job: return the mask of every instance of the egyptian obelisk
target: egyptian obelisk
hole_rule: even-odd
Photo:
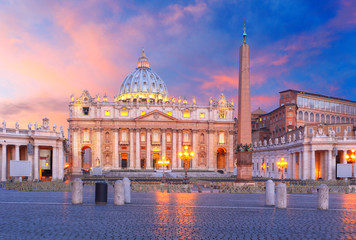
[[[240,48],[239,65],[239,77],[238,100],[238,125],[237,144],[248,145],[252,143],[251,120],[251,107],[250,84],[250,65],[249,46],[246,42],[246,29],[244,24],[244,28],[243,37],[244,41]],[[252,152],[241,149],[237,154],[237,179],[252,179]]]

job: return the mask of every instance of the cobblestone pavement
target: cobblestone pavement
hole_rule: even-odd
[[[71,205],[71,192],[19,192],[0,190],[0,239],[356,239],[356,194],[330,194],[330,210],[316,210],[317,200],[317,194],[298,194],[288,195],[288,210],[283,210],[264,206],[264,194],[193,193],[132,193],[132,203],[121,206],[113,206],[113,189],[109,186],[109,197],[107,205],[95,205],[93,186],[84,186],[84,205]]]

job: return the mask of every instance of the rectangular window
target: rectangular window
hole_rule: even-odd
[[[224,119],[225,117],[225,110],[219,110],[219,117],[220,119]]]
[[[225,142],[225,137],[224,132],[220,132],[219,135],[219,144],[224,144]]]
[[[315,108],[318,109],[319,107],[319,100],[315,100]]]
[[[332,127],[329,127],[328,130],[329,132],[333,130]]]
[[[322,99],[320,102],[320,109],[324,110],[324,103],[325,103]]]
[[[340,104],[341,108],[341,113],[345,113],[345,105],[344,104]]]
[[[330,111],[330,102],[325,102],[325,109],[326,111]]]
[[[200,113],[200,118],[204,119],[205,117],[205,113]]]
[[[340,110],[340,104],[337,103],[336,106],[336,112],[338,112],[339,114]]]
[[[110,110],[105,110],[105,116],[110,116]]]
[[[166,112],[167,115],[171,116],[172,115],[170,111]]]
[[[297,105],[300,106],[298,107],[303,106],[303,97],[298,96],[297,99]]]
[[[310,108],[314,108],[314,99],[309,99],[309,106]]]
[[[190,118],[190,112],[184,112],[183,115],[184,118]]]
[[[83,111],[84,115],[89,115],[89,107],[83,107]]]
[[[309,128],[309,134],[313,134],[313,128]]]
[[[145,115],[145,111],[141,111],[141,116]]]
[[[341,129],[339,125],[337,128],[336,126],[336,132],[339,133],[341,132]]]
[[[120,111],[120,116],[128,116],[128,112],[129,111],[124,110]]]
[[[330,105],[330,111],[336,112],[335,111],[335,103],[331,102]]]
[[[83,141],[85,142],[89,142],[90,141],[89,132],[90,131],[84,131],[83,137]]]
[[[351,132],[351,126],[347,126],[347,132]]]

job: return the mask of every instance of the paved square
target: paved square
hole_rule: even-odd
[[[132,204],[113,206],[113,188],[109,186],[109,197],[107,206],[95,205],[94,201],[94,186],[84,186],[84,205],[71,205],[71,192],[19,192],[0,190],[0,239],[356,239],[356,194],[330,194],[330,210],[324,211],[316,209],[317,201],[317,194],[298,194],[288,195],[288,210],[281,210],[264,206],[264,194],[189,193],[132,193]]]

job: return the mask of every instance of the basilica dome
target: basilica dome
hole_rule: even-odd
[[[144,49],[143,48],[142,55],[138,60],[138,64],[136,70],[127,75],[121,85],[120,90],[118,94],[117,100],[123,101],[136,99],[137,100],[147,100],[166,101],[168,98],[168,93],[167,88],[163,80],[154,72],[153,72],[149,66],[148,58],[145,55]]]

